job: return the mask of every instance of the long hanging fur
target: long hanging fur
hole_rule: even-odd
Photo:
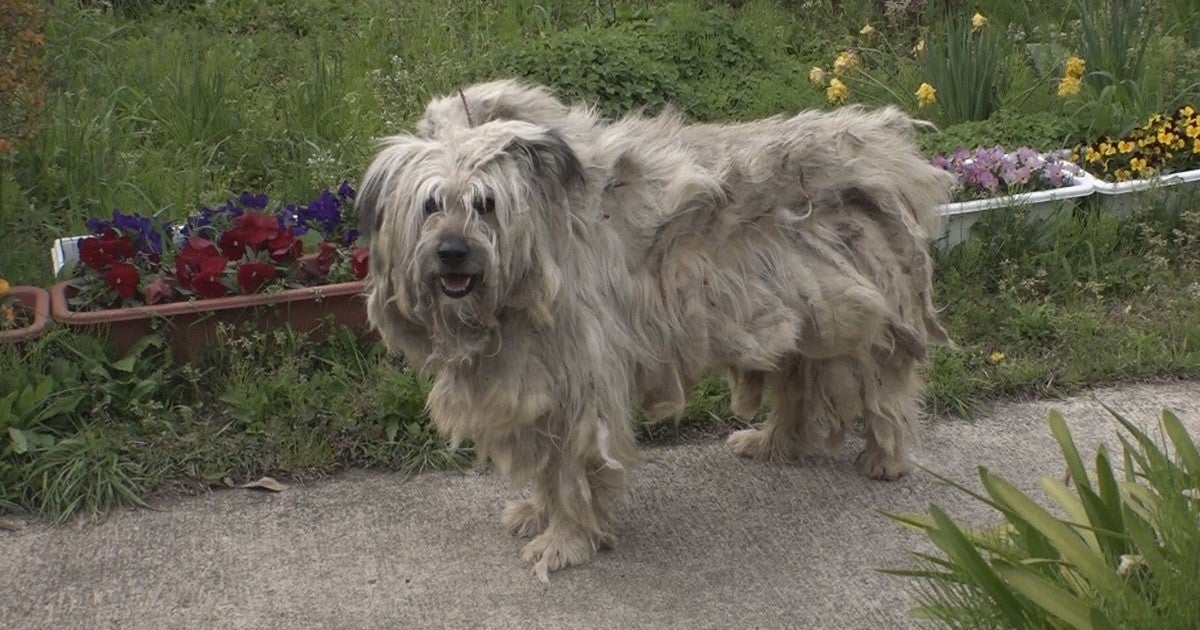
[[[636,403],[652,418],[678,414],[694,382],[717,369],[727,371],[737,412],[752,415],[767,400],[771,407],[765,426],[730,436],[735,453],[788,460],[822,446],[834,446],[860,422],[868,442],[859,462],[872,477],[893,478],[905,473],[918,415],[919,367],[929,343],[948,341],[932,307],[927,243],[950,187],[945,174],[919,158],[910,136],[914,121],[895,109],[812,112],[735,125],[686,125],[674,113],[604,122],[587,108],[564,106],[545,88],[498,80],[431,102],[415,134],[387,138],[364,176],[358,206],[372,247],[368,315],[389,348],[436,378],[427,404],[438,429],[454,440],[468,439],[529,495],[506,506],[503,522],[517,535],[533,537],[523,552],[541,578],[560,567],[583,563],[613,539],[614,517],[637,454],[629,418]],[[466,243],[479,270],[475,290],[452,299],[439,288],[439,246],[450,241]]]

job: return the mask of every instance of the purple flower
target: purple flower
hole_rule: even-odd
[[[247,192],[243,192],[239,197],[239,203],[244,207],[256,209],[265,209],[269,202],[269,197],[265,194],[254,194]]]
[[[143,253],[157,255],[162,253],[162,245],[161,232],[152,223],[151,219],[140,215],[136,213],[127,215],[123,213],[118,209],[113,209],[112,219],[108,221],[93,217],[88,219],[85,224],[90,233],[100,236],[107,230],[112,229],[125,236],[131,237],[137,249]]]
[[[340,209],[341,201],[326,189],[305,208],[299,211],[300,217],[310,223],[316,223],[318,228],[326,235],[332,234],[342,220]]]
[[[337,192],[338,196],[344,200],[349,199],[354,199],[356,195],[355,188],[351,187],[348,181],[343,181],[339,187]]]
[[[1062,187],[1065,183],[1066,174],[1061,163],[1056,161],[1045,165],[1040,174],[1042,180],[1055,188]]]

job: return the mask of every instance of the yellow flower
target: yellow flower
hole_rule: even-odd
[[[1132,141],[1126,140],[1120,140],[1117,144],[1118,151],[1123,154],[1132,152],[1136,145]]]
[[[1186,136],[1193,139],[1200,138],[1200,122],[1192,124],[1188,124],[1185,129]]]
[[[868,38],[871,38],[878,34],[878,30],[870,24],[866,23],[862,29],[860,29],[859,34],[864,36]]]
[[[923,108],[936,102],[936,94],[937,90],[930,84],[926,82],[923,82],[915,93],[918,101],[919,108]]]
[[[1092,163],[1099,163],[1102,159],[1101,153],[1094,148],[1090,146],[1086,148],[1085,154],[1085,158],[1087,162]]]
[[[831,103],[840,104],[844,102],[849,93],[847,86],[837,78],[833,78],[830,82],[826,90],[828,99]]]
[[[1077,79],[1082,78],[1086,70],[1086,64],[1085,60],[1079,57],[1073,56],[1066,60],[1065,67],[1065,75],[1069,77],[1073,77]]]
[[[990,355],[989,360],[992,364],[997,364],[1003,361],[1007,357],[1004,353],[999,351],[995,351]]]
[[[1058,88],[1057,95],[1060,97],[1064,97],[1073,96],[1079,93],[1081,88],[1081,82],[1079,78],[1069,75],[1063,77],[1060,81]]]
[[[1158,142],[1165,147],[1169,147],[1176,142],[1177,136],[1173,133],[1164,129],[1158,132],[1157,137]]]
[[[1116,150],[1114,146],[1110,143],[1106,142],[1102,142],[1098,145],[1098,149],[1101,155],[1107,156],[1111,156],[1115,154]]]
[[[1200,155],[1200,139],[1196,139],[1198,140],[1194,140],[1193,148],[1192,149],[1192,153],[1199,155]]]
[[[820,67],[814,67],[809,71],[808,77],[811,82],[816,85],[825,86],[826,72]]]
[[[857,53],[853,50],[847,50],[838,55],[833,64],[833,74],[836,76],[841,76],[847,71],[852,70],[860,65],[861,61]]]
[[[1188,105],[1180,108],[1180,113],[1186,118],[1190,118],[1197,112],[1192,106]]]
[[[912,52],[916,55],[920,55],[924,53],[925,47],[925,40],[921,37],[912,48]]]
[[[10,284],[6,279],[0,277],[0,297],[7,296],[11,289]]]
[[[1127,169],[1118,169],[1115,173],[1115,179],[1119,182],[1126,181],[1132,178],[1130,171]]]
[[[1147,161],[1145,158],[1133,157],[1130,162],[1130,166],[1131,170],[1135,173],[1139,173],[1143,171],[1147,168]]]
[[[973,32],[977,32],[988,25],[988,19],[980,13],[976,12],[972,17]]]

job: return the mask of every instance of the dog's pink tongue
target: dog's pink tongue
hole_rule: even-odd
[[[466,290],[470,282],[470,276],[468,275],[451,274],[449,275],[442,276],[441,280],[443,287],[450,291],[455,292]]]

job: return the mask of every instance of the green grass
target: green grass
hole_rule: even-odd
[[[48,248],[55,237],[82,233],[85,219],[114,209],[177,218],[248,189],[302,200],[333,181],[356,180],[374,151],[374,138],[409,128],[429,99],[470,81],[510,74],[552,82],[566,98],[589,100],[608,113],[673,102],[693,120],[738,120],[831,105],[806,75],[849,47],[862,48],[863,72],[848,78],[852,102],[893,103],[919,115],[912,92],[927,76],[913,43],[944,33],[942,3],[926,2],[924,12],[886,17],[875,0],[810,4],[798,0],[673,3],[505,0],[391,3],[380,0],[137,1],[102,3],[53,1],[45,19],[47,99],[37,136],[0,163],[0,274],[15,284],[50,284]],[[204,363],[177,369],[153,342],[124,358],[91,338],[59,330],[31,347],[0,349],[0,386],[0,398],[34,392],[8,416],[0,436],[0,505],[58,516],[97,513],[159,493],[240,482],[266,474],[305,479],[356,466],[402,471],[464,465],[471,454],[447,452],[423,413],[425,380],[346,336],[315,344],[283,332],[220,345]],[[935,300],[957,346],[936,350],[929,368],[928,408],[937,414],[973,413],[997,398],[1064,394],[1097,383],[1197,374],[1200,355],[1200,237],[1195,198],[1154,200],[1149,211],[1123,224],[1086,210],[1035,231],[1014,220],[984,224],[979,240],[937,257]],[[929,154],[985,143],[1056,148],[1121,123],[1121,101],[1065,101],[1053,95],[1062,59],[1079,48],[1078,10],[1041,2],[1017,10],[998,0],[972,6],[992,18],[991,29],[1015,34],[1013,47],[997,62],[1011,79],[1000,87],[1000,110],[987,121],[952,126],[921,138]],[[1138,107],[1189,99],[1200,84],[1200,52],[1185,31],[1167,30],[1147,52],[1145,66],[1156,70]],[[639,428],[642,440],[661,444],[734,426],[723,384],[714,379],[696,389],[682,421]],[[857,32],[868,21],[879,28],[880,38],[868,42]],[[1161,10],[1179,12],[1182,4],[1171,1]]]

